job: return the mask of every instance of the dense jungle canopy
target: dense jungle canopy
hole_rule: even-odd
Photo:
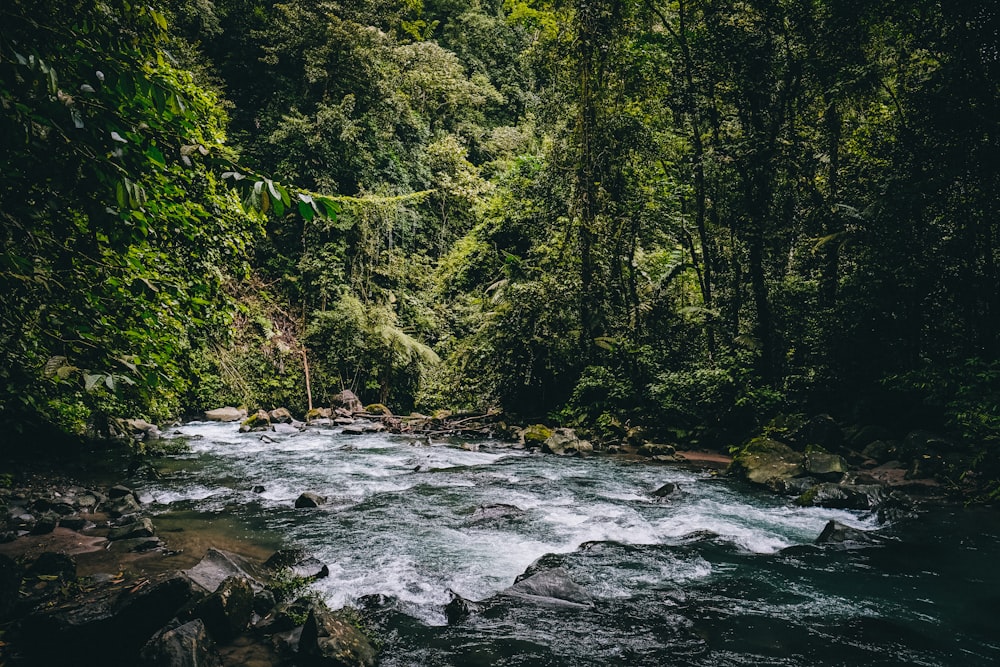
[[[1000,11],[990,3],[865,0],[150,0],[4,0],[0,19],[0,429],[80,435],[106,435],[110,416],[163,420],[226,404],[306,409],[305,362],[317,405],[345,387],[397,411],[501,408],[521,419],[559,421],[612,437],[631,424],[656,424],[680,444],[737,445],[779,416],[828,412],[841,420],[943,430],[983,477],[996,480],[1000,450]]]

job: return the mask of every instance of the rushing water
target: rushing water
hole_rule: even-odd
[[[345,436],[333,430],[315,430],[293,436],[238,434],[233,424],[191,423],[178,430],[190,439],[191,452],[164,461],[160,479],[141,488],[142,497],[166,523],[173,517],[218,517],[264,542],[301,547],[330,566],[330,576],[315,585],[332,607],[361,603],[382,632],[384,665],[1000,665],[1000,524],[990,511],[939,510],[902,525],[879,527],[872,516],[838,510],[802,508],[701,471],[600,457],[571,459],[481,445],[478,451],[387,435]],[[592,607],[571,607],[503,597],[487,611],[448,625],[443,611],[452,591],[474,601],[498,594],[539,558],[538,568],[561,567],[595,598]],[[830,518],[879,535],[877,544],[810,546]],[[326,506],[295,510],[294,499],[307,489],[328,497]],[[501,504],[517,507],[506,516],[482,519],[476,508]],[[651,492],[670,481],[679,491],[661,500]]]

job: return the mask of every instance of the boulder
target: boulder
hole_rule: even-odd
[[[132,494],[127,496],[123,496],[113,500],[109,500],[104,506],[105,511],[113,518],[118,518],[138,513],[141,509],[139,503]]]
[[[867,425],[859,428],[849,435],[847,439],[850,446],[854,449],[860,451],[864,449],[870,444],[876,441],[887,441],[891,439],[892,435],[890,431],[882,426],[874,425]]]
[[[124,426],[133,437],[139,440],[148,442],[160,439],[162,435],[158,427],[142,419],[125,419]]]
[[[444,612],[449,624],[454,624],[475,613],[481,611],[484,607],[483,603],[476,602],[465,598],[453,591],[449,590],[448,592],[451,596],[451,600],[445,607]]]
[[[294,504],[294,508],[314,508],[326,503],[327,498],[312,492],[303,492],[296,500]]]
[[[552,569],[542,571],[517,580],[515,584],[504,591],[506,595],[522,596],[560,604],[577,605],[591,605],[593,601],[591,595],[582,587],[574,582],[563,568],[557,567]]]
[[[184,572],[198,587],[209,593],[216,591],[224,581],[231,577],[242,577],[255,581],[255,577],[251,574],[252,566],[237,555],[214,548],[209,548],[202,560],[193,567]]]
[[[303,627],[299,643],[299,653],[318,667],[374,667],[377,663],[377,653],[365,635],[345,616],[331,612],[314,605]]]
[[[841,479],[848,470],[848,464],[842,456],[828,453],[817,448],[808,447],[805,455],[803,466],[808,474],[827,481],[835,481]]]
[[[267,589],[258,590],[254,595],[253,608],[254,613],[262,617],[266,616],[276,606],[276,600],[273,592]]]
[[[319,420],[329,420],[332,416],[332,410],[329,408],[313,408],[306,413],[305,418],[306,423],[309,424]]]
[[[31,576],[55,576],[64,581],[74,581],[77,576],[77,565],[75,560],[68,555],[55,552],[44,552],[38,556],[32,564],[27,568],[26,575]]]
[[[293,421],[293,417],[289,410],[283,407],[272,410],[269,414],[270,422],[273,424],[289,424]]]
[[[353,424],[342,428],[341,433],[344,435],[363,435],[366,431],[365,426],[360,424]]]
[[[811,488],[796,499],[795,503],[804,506],[818,506],[836,509],[868,510],[877,508],[888,496],[886,488],[880,485],[849,485],[830,483],[821,483]]]
[[[856,529],[834,520],[830,520],[815,541],[815,544],[839,544],[847,542],[860,543],[870,543],[875,541],[864,531]]]
[[[730,467],[731,472],[753,483],[769,486],[780,484],[787,480],[804,474],[804,456],[783,443],[764,437],[752,439],[735,457]]]
[[[578,455],[591,453],[594,449],[590,441],[582,440],[578,437],[573,429],[565,428],[557,428],[542,444],[542,451],[562,456],[567,455]]]
[[[273,431],[279,434],[286,435],[296,435],[300,433],[300,429],[290,423],[275,423],[272,427]]]
[[[652,492],[653,497],[662,498],[672,495],[677,492],[678,488],[676,484],[671,482],[667,482]]]
[[[107,537],[109,541],[142,538],[149,538],[155,536],[155,529],[151,520],[147,516],[136,521],[113,529],[112,528]]]
[[[331,398],[331,404],[332,408],[345,410],[351,413],[365,411],[361,401],[353,391],[345,389]]]
[[[192,613],[197,618],[201,619],[209,633],[216,641],[227,642],[248,628],[253,612],[254,604],[254,592],[250,580],[243,576],[231,576],[224,580],[216,591],[197,604]]]
[[[241,433],[265,431],[272,430],[269,414],[263,410],[258,410],[257,412],[243,420],[239,430]]]
[[[59,518],[57,514],[53,512],[47,512],[37,518],[34,524],[30,529],[30,535],[40,535],[52,533],[58,525]]]
[[[139,667],[222,667],[222,662],[213,642],[209,636],[202,620],[197,619],[176,627],[167,626],[156,633],[140,651]]]
[[[374,403],[364,407],[364,411],[369,414],[373,415],[388,416],[392,416],[392,413],[386,405],[379,403]]]
[[[340,426],[349,426],[354,424],[356,420],[351,417],[338,417],[333,420],[333,424]]]
[[[135,496],[134,491],[131,489],[123,485],[115,485],[108,490],[107,497],[113,500],[128,496]]]
[[[284,549],[275,552],[264,562],[264,567],[272,570],[289,572],[292,576],[299,578],[313,580],[329,576],[329,567],[314,557],[306,555],[301,549]]]
[[[519,436],[520,442],[529,447],[541,447],[544,442],[554,434],[552,430],[545,426],[540,424],[534,424],[526,427],[520,432]]]
[[[376,421],[377,422],[366,422],[363,426],[365,432],[379,433],[385,431],[386,427],[384,423]]]
[[[239,421],[247,417],[247,413],[245,409],[241,409],[228,406],[222,408],[209,410],[204,413],[205,419],[209,421],[232,422]]]
[[[875,440],[866,445],[862,451],[862,455],[879,463],[883,463],[893,459],[896,454],[896,445],[892,442],[881,440]]]

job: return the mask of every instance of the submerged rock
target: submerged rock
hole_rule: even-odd
[[[314,508],[326,503],[326,497],[320,495],[312,492],[303,492],[296,500],[294,504],[294,508]]]
[[[839,544],[847,542],[864,543],[871,543],[876,541],[864,531],[856,529],[834,520],[830,520],[815,541],[815,544]]]
[[[504,591],[505,595],[526,596],[560,604],[583,605],[588,606],[592,604],[592,597],[589,592],[570,578],[568,573],[561,566],[551,569],[536,573],[521,579]]]
[[[664,498],[673,494],[678,491],[678,486],[672,482],[667,482],[652,492],[653,497]]]
[[[509,520],[520,518],[524,516],[525,511],[516,506],[507,504],[490,504],[480,506],[475,509],[469,521],[470,524],[478,524]]]

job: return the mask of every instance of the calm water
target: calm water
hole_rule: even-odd
[[[262,441],[259,434],[237,434],[234,424],[192,423],[177,430],[191,439],[191,452],[161,462],[162,478],[140,488],[142,497],[166,523],[173,517],[219,518],[231,528],[269,543],[301,547],[328,564],[332,575],[315,586],[332,606],[361,605],[383,632],[383,665],[1000,665],[1000,524],[994,511],[935,510],[905,523],[879,527],[868,514],[794,506],[782,498],[761,494],[706,472],[605,458],[567,459],[481,445],[479,452],[385,435],[346,436],[327,429]],[[539,568],[562,567],[595,598],[592,608],[571,608],[503,598],[486,611],[449,626],[443,611],[451,590],[476,601],[497,594],[540,557]],[[877,545],[850,548],[810,546],[830,518],[880,535]],[[478,521],[477,507],[498,504],[513,505],[522,512],[497,520]],[[294,498],[307,489],[328,497],[328,504],[316,509],[293,509]],[[650,493],[668,481],[680,490],[663,501]]]

